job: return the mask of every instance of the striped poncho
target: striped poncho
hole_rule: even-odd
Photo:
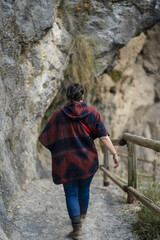
[[[52,158],[52,176],[54,184],[59,184],[64,183],[73,179],[83,179],[88,177],[92,175],[97,171],[99,167],[98,154],[95,146],[94,141],[97,137],[99,138],[103,136],[110,135],[106,129],[99,113],[94,107],[88,105],[84,102],[80,102],[74,101],[74,103],[59,109],[55,112],[53,114],[40,135],[39,140],[46,148],[50,150]],[[88,132],[84,127],[88,128]]]

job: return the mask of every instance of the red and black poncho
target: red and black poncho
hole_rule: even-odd
[[[110,134],[106,129],[102,120],[99,112],[93,107],[88,105],[84,102],[80,102],[74,101],[74,103],[68,106],[61,108],[54,112],[52,116],[46,125],[39,137],[39,141],[48,149],[50,150],[52,158],[52,176],[54,184],[59,184],[64,183],[73,179],[83,179],[88,177],[94,174],[99,168],[98,155],[94,142],[97,137],[99,138]],[[82,124],[85,124],[88,128],[90,130],[91,134],[87,131]]]

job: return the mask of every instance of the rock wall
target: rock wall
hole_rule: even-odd
[[[35,1],[28,0],[16,1],[11,0],[7,1],[1,0],[0,5],[0,87],[0,174],[0,221],[2,224],[5,219],[5,210],[12,195],[21,189],[22,185],[33,178],[38,176],[36,157],[36,146],[41,120],[46,110],[57,95],[58,91],[62,92],[65,82],[63,73],[67,65],[72,42],[72,37],[69,32],[65,29],[63,21],[57,17],[57,7],[60,1],[45,0]],[[128,1],[93,1],[92,11],[89,11],[86,22],[83,26],[83,34],[92,37],[97,43],[97,48],[96,57],[99,64],[97,75],[105,73],[115,65],[115,57],[118,50],[123,46],[127,44],[130,39],[149,27],[155,24],[160,18],[160,10],[159,1],[143,1],[143,5],[140,1]],[[75,5],[79,1],[68,1],[72,13],[78,18],[75,11]],[[147,56],[144,65],[152,71],[147,63]],[[115,135],[119,135],[121,131],[115,130],[118,131]],[[153,103],[153,93],[151,99]]]
[[[89,13],[89,17],[84,25],[83,30],[84,34],[93,38],[97,43],[97,60],[99,64],[98,72],[101,74],[102,72],[106,72],[116,65],[115,59],[114,58],[120,48],[126,45],[132,37],[138,35],[147,28],[153,26],[153,23],[156,23],[159,18],[160,14],[160,5],[159,1],[149,1],[147,0],[142,2],[140,1],[112,1],[93,1],[93,6]]]
[[[160,36],[159,33],[160,24],[157,24],[156,26],[137,37],[133,38],[127,45],[121,49],[117,55],[117,65],[113,68],[112,72],[100,76],[97,82],[97,88],[96,90],[97,96],[93,96],[93,102],[99,102],[98,106],[102,109],[107,109],[102,114],[107,121],[108,118],[108,125],[109,129],[112,133],[112,137],[116,138],[121,136],[125,132],[129,130],[138,135],[143,135],[159,140],[160,132],[159,117],[159,81],[160,83],[159,74],[159,51],[157,51]],[[157,131],[153,131],[148,125],[149,131],[146,130],[146,125],[143,124],[145,121],[147,125],[152,120],[157,126]],[[152,113],[151,116],[148,115],[151,110],[156,107],[157,122]]]
[[[160,39],[160,25],[158,22],[155,26],[136,37],[132,38],[129,43],[118,52],[116,58],[117,64],[111,72],[102,75],[98,78],[96,86],[97,86],[96,93],[92,98],[92,102],[100,112],[105,122],[106,126],[111,133],[111,138],[113,139],[122,138],[123,133],[127,132],[141,136],[158,140],[160,140],[160,95],[159,97],[160,89],[160,79],[159,75],[160,67],[159,69],[160,49],[159,45]],[[158,155],[153,151],[145,148],[137,147],[137,156],[152,161],[157,158],[158,160],[159,153]],[[121,176],[127,179],[127,160],[123,158],[120,158],[121,161],[121,165],[117,170],[112,169]],[[143,165],[138,162],[138,169],[142,168],[141,171],[147,171],[151,176],[152,169],[152,165],[144,164]],[[127,147],[117,147],[117,151],[125,153],[127,152]],[[113,167],[112,160],[111,160],[111,164]],[[102,160],[101,152],[100,154]]]
[[[20,189],[23,184],[28,181],[37,176],[36,163],[36,146],[39,122],[50,103],[54,98],[63,80],[63,71],[71,42],[71,38],[63,26],[60,19],[56,19],[56,4],[53,5],[53,1],[23,1],[18,2],[12,1],[1,1],[0,12],[1,10],[1,33],[0,64],[1,68],[0,87],[0,144],[0,167],[1,171],[0,176],[0,202],[1,224],[5,214],[5,210],[8,204],[9,198]]]

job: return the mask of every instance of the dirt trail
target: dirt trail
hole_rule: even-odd
[[[52,179],[36,179],[24,187],[22,191],[18,193],[12,201],[8,210],[8,218],[9,222],[6,226],[5,231],[8,239],[15,240],[56,240],[69,239],[66,236],[72,229],[68,216],[65,203],[65,198],[62,185],[55,185],[52,181]],[[135,206],[126,204],[125,199],[120,195],[122,191],[118,189],[116,185],[112,183],[109,187],[102,187],[102,178],[100,178],[95,176],[91,184],[90,203],[86,223],[83,228],[83,240],[131,240],[140,239],[131,233],[130,226],[130,222],[135,220],[135,217],[131,210],[135,209]]]

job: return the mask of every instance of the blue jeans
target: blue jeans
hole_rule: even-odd
[[[66,203],[68,212],[70,219],[71,219],[76,216],[80,216],[80,213],[87,211],[89,203],[89,199],[90,187],[91,182],[94,175],[94,174],[88,178],[84,179],[77,179],[69,181],[70,182],[63,183],[64,193],[65,191]]]

